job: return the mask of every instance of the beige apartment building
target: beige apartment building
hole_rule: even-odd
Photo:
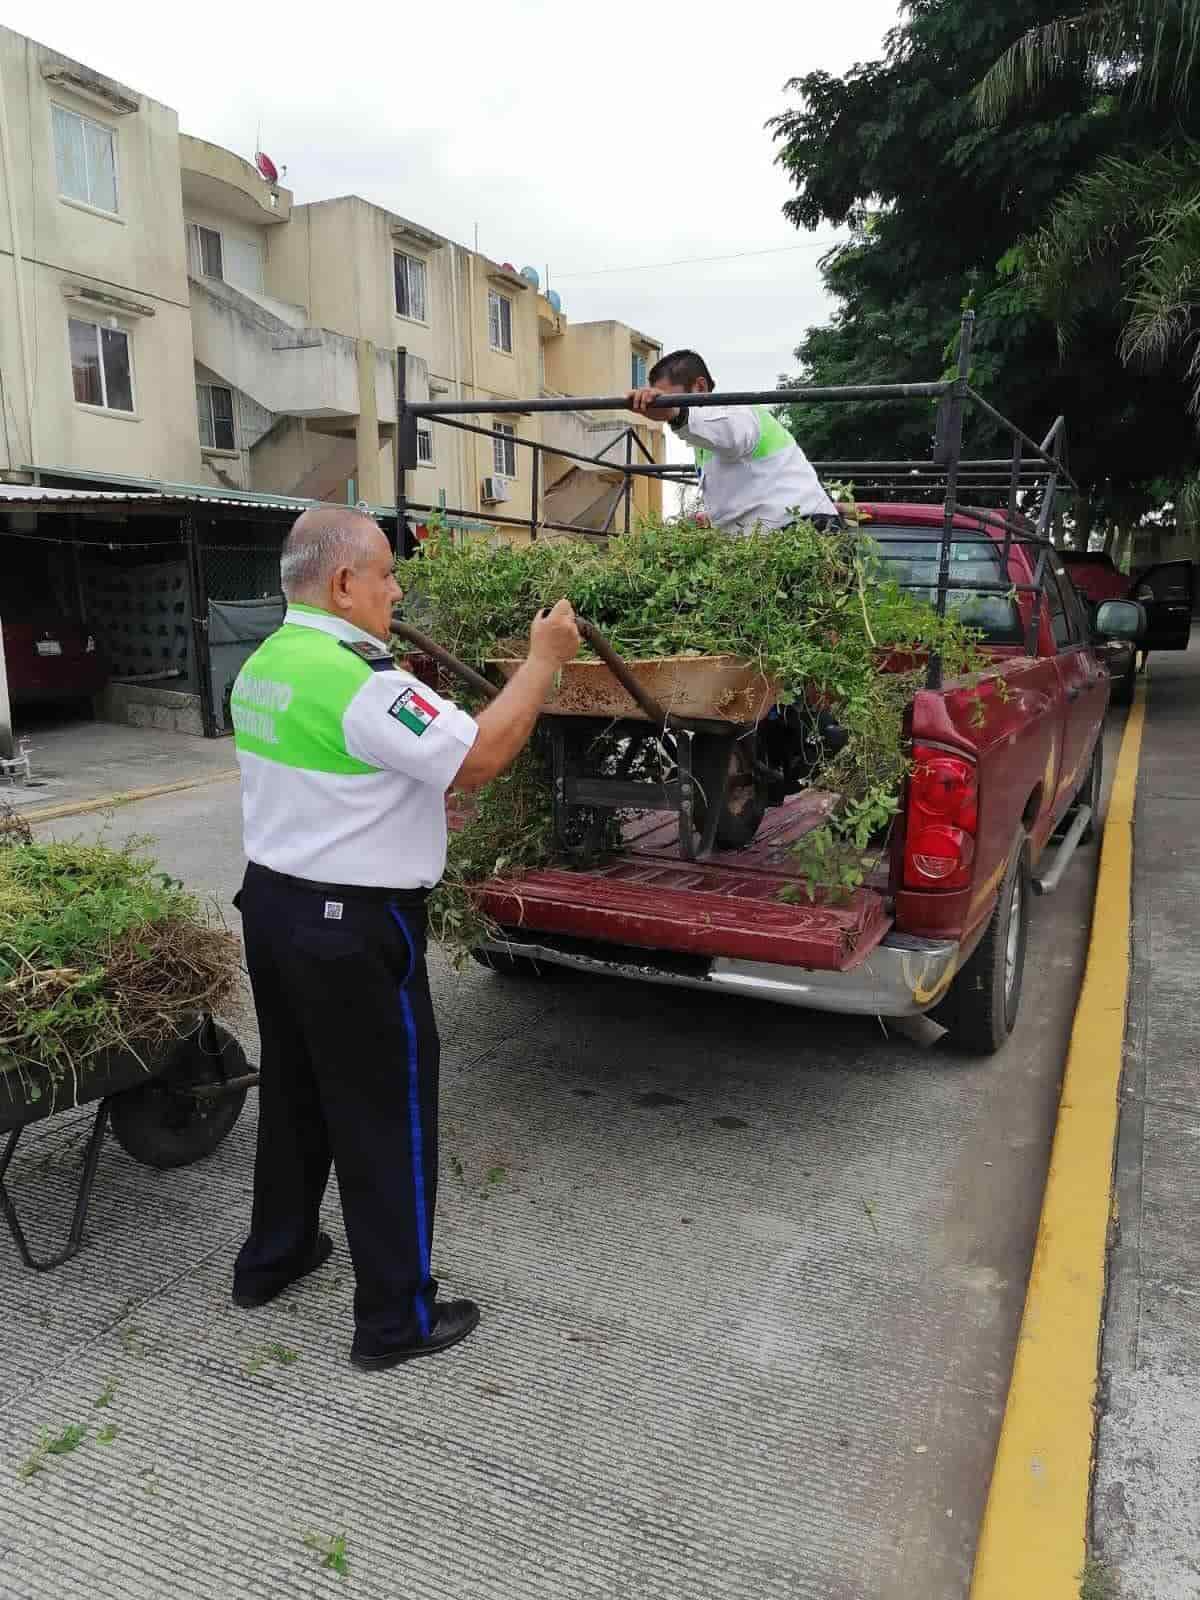
[[[264,494],[394,505],[398,353],[409,399],[510,399],[545,394],[623,393],[659,352],[659,343],[616,321],[573,324],[531,271],[492,261],[420,225],[354,196],[295,206],[290,191],[232,152],[179,132],[175,111],[15,33],[0,28],[0,474],[9,480],[103,485],[134,480],[201,486],[216,495]],[[434,423],[420,430],[418,467],[406,474],[409,503],[507,519],[515,538],[532,517],[533,455],[515,437],[593,457],[609,446],[609,462],[624,461],[629,415],[572,413],[470,418],[505,435],[497,440]],[[611,515],[623,485],[619,472],[542,453],[537,466],[539,520],[600,529]],[[639,477],[633,503],[642,512],[661,508],[660,485]],[[661,429],[641,425],[638,434],[653,459],[663,459]]]
[[[222,413],[236,418],[244,487],[340,499],[348,493],[371,504],[394,503],[397,354],[404,351],[408,399],[510,400],[547,394],[622,393],[659,345],[616,321],[572,326],[560,308],[541,291],[535,271],[497,262],[354,195],[295,207],[284,190],[273,213],[254,224],[245,208],[262,179],[248,166],[238,175],[228,153],[186,137],[181,138],[184,202],[192,253],[191,298],[199,392],[223,384]],[[489,439],[436,421],[420,425],[418,467],[407,475],[406,496],[411,503],[526,522],[532,516],[533,455],[520,440],[596,457],[608,444],[624,460],[621,437],[632,419],[616,414],[562,413],[469,418],[506,437]],[[623,483],[611,465],[591,467],[543,452],[538,467],[540,520],[601,528]],[[659,485],[639,478],[633,500],[639,512],[660,508]],[[651,456],[662,459],[661,429],[637,430]],[[215,451],[204,448],[207,470],[219,470]]]
[[[0,29],[0,378],[4,422],[0,432],[0,469],[20,474],[36,468],[196,481],[200,471],[176,112],[8,30]]]

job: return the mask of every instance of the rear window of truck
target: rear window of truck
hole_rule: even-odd
[[[965,625],[979,632],[984,642],[999,644],[1022,643],[1023,631],[1015,598],[1004,592],[988,592],[992,587],[1007,589],[1011,581],[1002,567],[1002,549],[988,537],[965,535],[953,541],[950,554],[950,577],[955,584],[980,584],[982,589],[954,588],[949,591],[946,607]],[[914,538],[912,529],[871,525],[869,535],[881,578],[895,580],[909,593],[932,606],[936,604],[940,548],[939,538]]]

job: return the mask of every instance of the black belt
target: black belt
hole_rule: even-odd
[[[288,875],[251,861],[247,865],[247,879],[261,878],[292,889],[310,892],[326,898],[360,900],[383,904],[390,903],[409,908],[424,907],[431,891],[425,888],[348,885],[320,882]]]

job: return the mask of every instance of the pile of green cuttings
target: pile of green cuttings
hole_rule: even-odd
[[[523,547],[436,532],[417,555],[397,568],[408,597],[405,613],[459,658],[473,665],[510,652],[513,642],[525,639],[533,612],[565,595],[626,658],[732,654],[755,661],[793,697],[815,690],[841,701],[854,700],[876,671],[876,648],[936,645],[952,652],[970,637],[953,619],[939,619],[930,608],[877,575],[872,542],[853,529],[821,533],[804,520],[784,529],[740,539],[690,521],[648,524],[625,536],[606,540],[546,537]]]
[[[753,662],[780,686],[780,700],[832,709],[849,734],[848,745],[819,777],[820,786],[841,797],[846,818],[887,818],[904,775],[900,719],[918,679],[902,663],[937,649],[950,676],[978,665],[973,634],[952,616],[944,617],[884,577],[875,545],[854,527],[829,533],[802,521],[777,531],[739,539],[693,522],[651,523],[607,541],[551,537],[520,547],[478,538],[454,539],[438,528],[419,554],[398,566],[407,618],[472,667],[522,653],[533,614],[564,596],[629,660],[689,655],[733,655]],[[446,881],[430,903],[434,935],[459,952],[486,936],[487,929],[472,903],[471,886],[494,875],[546,864],[555,856],[548,774],[533,749],[481,796],[472,820],[452,838]],[[448,691],[468,705],[471,698],[455,683]],[[902,670],[880,670],[888,655]]]
[[[33,1068],[47,1068],[54,1078],[81,1074],[95,1057],[113,1049],[130,1048],[144,1058],[191,1026],[198,1012],[216,1009],[231,996],[240,975],[240,952],[237,940],[133,843],[121,850],[80,842],[34,843],[20,823],[0,818],[0,1080],[12,1086]]]

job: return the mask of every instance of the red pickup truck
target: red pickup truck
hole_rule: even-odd
[[[807,789],[769,811],[748,849],[716,850],[701,862],[681,859],[676,818],[650,813],[625,829],[624,848],[593,869],[543,869],[488,883],[481,902],[503,932],[480,956],[503,971],[528,973],[546,965],[746,995],[827,1011],[897,1017],[930,1014],[966,1049],[988,1054],[1002,1046],[1017,1019],[1032,897],[1055,886],[1074,847],[1094,830],[1102,777],[1102,729],[1109,698],[1109,677],[1097,646],[1098,629],[1129,638],[1140,626],[1136,607],[1113,602],[1091,623],[1056,554],[1026,523],[998,511],[959,511],[949,547],[950,601],[979,632],[991,663],[975,676],[916,692],[904,728],[912,768],[886,854],[847,902],[780,898],[801,876],[789,847],[826,817],[827,797]],[[880,503],[860,508],[887,573],[933,602],[938,592],[942,506]],[[1050,841],[1066,828],[1047,868]]]

